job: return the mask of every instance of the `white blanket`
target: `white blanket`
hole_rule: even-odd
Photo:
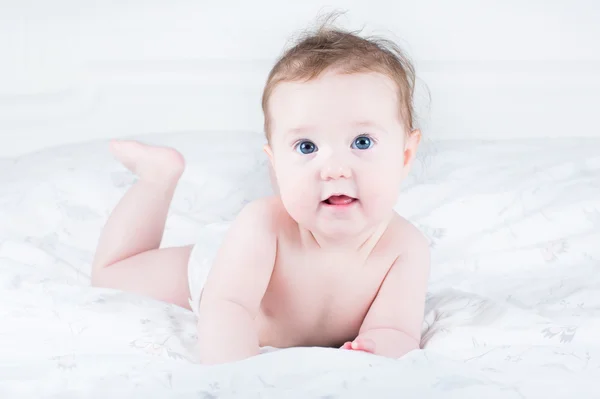
[[[600,154],[600,139],[424,143],[419,160],[406,184],[397,209],[432,239],[433,267],[424,328],[423,348],[396,361],[361,353],[322,348],[270,349],[260,356],[234,364],[209,367],[194,363],[191,351],[196,337],[192,312],[128,293],[89,287],[90,263],[99,233],[110,211],[134,178],[109,156],[105,141],[57,148],[15,159],[0,159],[0,397],[145,397],[241,397],[504,398],[600,398]],[[167,226],[164,245],[193,243],[207,224],[230,221],[245,202],[270,192],[261,136],[247,133],[205,133],[155,136],[143,140],[175,146],[185,154],[188,166],[177,192]]]

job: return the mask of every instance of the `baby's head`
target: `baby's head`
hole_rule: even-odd
[[[287,211],[300,225],[322,235],[340,237],[359,234],[384,222],[391,216],[398,197],[401,183],[410,169],[420,138],[420,133],[413,125],[413,92],[415,76],[413,66],[394,43],[381,39],[369,40],[341,30],[321,27],[317,32],[306,37],[285,53],[271,70],[264,90],[262,103],[265,120],[265,131],[268,143],[264,148],[270,160],[278,192]]]

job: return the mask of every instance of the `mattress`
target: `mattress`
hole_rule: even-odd
[[[105,397],[176,398],[253,397],[502,398],[600,398],[600,211],[600,138],[490,141],[462,140],[435,142],[425,140],[413,171],[404,184],[396,210],[419,227],[431,242],[432,266],[421,348],[398,360],[329,348],[264,348],[262,355],[232,364],[205,366],[193,362],[192,349],[196,336],[193,313],[185,309],[129,293],[90,287],[90,265],[99,233],[113,207],[135,178],[110,156],[106,140],[57,147],[0,162],[0,397]],[[188,166],[174,197],[163,245],[195,243],[209,225],[231,221],[246,202],[271,193],[262,135],[249,132],[192,132],[144,136],[141,141],[172,146],[184,153]]]

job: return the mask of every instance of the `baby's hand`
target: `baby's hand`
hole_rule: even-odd
[[[365,351],[363,352],[374,353],[375,351],[375,343],[372,339],[357,337],[354,341],[350,342],[350,341],[346,342],[340,349],[354,350]]]

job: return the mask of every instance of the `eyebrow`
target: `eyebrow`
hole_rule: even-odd
[[[352,126],[362,128],[374,128],[382,132],[385,132],[385,129],[381,126],[371,121],[366,120],[364,121],[358,121],[353,123]]]
[[[303,125],[287,130],[287,133],[291,135],[301,135],[306,133],[307,132],[316,130],[316,127],[311,125]]]
[[[294,128],[288,129],[286,133],[293,136],[300,136],[305,134],[308,132],[314,131],[318,128],[313,125],[301,125]],[[361,121],[352,122],[351,126],[355,128],[373,128],[381,132],[387,132],[383,127],[372,121],[366,120]]]

